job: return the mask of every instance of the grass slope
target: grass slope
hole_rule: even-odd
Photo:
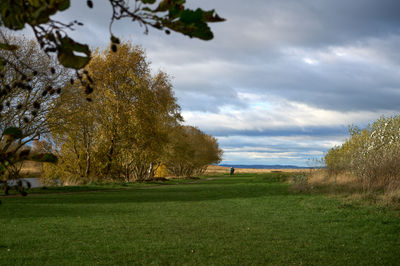
[[[200,180],[196,183],[148,186],[135,185],[130,187],[74,193],[54,194],[32,194],[25,198],[17,197],[2,198],[3,203],[0,207],[0,265],[141,265],[145,264],[180,265],[249,265],[273,264],[286,265],[292,264],[315,265],[397,265],[400,260],[400,219],[388,210],[346,203],[320,195],[293,194],[289,192],[287,184],[275,181],[277,174],[244,175],[217,177],[212,180]]]

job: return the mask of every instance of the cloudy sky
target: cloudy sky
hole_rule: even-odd
[[[347,127],[352,124],[364,126],[381,116],[398,114],[400,107],[400,1],[395,0],[186,0],[192,8],[214,9],[228,21],[211,25],[216,38],[208,42],[188,38],[175,33],[167,35],[152,28],[147,36],[143,34],[144,29],[129,20],[114,24],[114,35],[144,47],[154,71],[163,70],[173,77],[174,89],[187,124],[194,125],[217,138],[224,152],[223,164],[286,164],[307,166],[310,159],[322,157],[328,149],[343,142],[347,136]],[[70,9],[57,15],[58,19],[67,22],[77,19],[85,24],[72,34],[78,41],[88,43],[92,47],[107,47],[109,38],[108,23],[112,12],[107,0],[95,0],[93,9],[86,8],[86,1],[72,0]]]

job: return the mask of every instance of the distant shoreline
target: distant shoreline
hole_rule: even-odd
[[[312,169],[316,167],[305,167],[290,165],[237,165],[225,164],[221,164],[217,166],[228,167],[232,167],[242,169]]]
[[[299,168],[301,167],[293,168],[282,168],[286,166],[279,166],[264,165],[229,165],[225,164],[223,165],[209,165],[206,170],[207,175],[208,174],[225,174],[229,173],[229,168],[232,166],[235,168],[235,173],[256,173],[258,174],[276,172],[303,172],[312,168]],[[278,167],[276,168],[253,168],[255,167]]]

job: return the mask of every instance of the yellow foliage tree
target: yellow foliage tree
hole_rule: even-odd
[[[116,54],[109,51],[97,51],[86,69],[88,76],[93,77],[96,93],[89,103],[81,96],[92,89],[90,86],[72,85],[64,90],[56,106],[56,110],[48,119],[60,122],[52,128],[52,136],[59,148],[59,154],[62,159],[58,167],[63,167],[72,179],[78,179],[84,182],[101,179],[142,180],[153,177],[156,166],[160,164],[161,157],[168,141],[168,132],[181,121],[180,110],[172,91],[172,86],[166,74],[161,72],[155,75],[151,75],[149,65],[142,49],[127,43],[121,44]]]
[[[217,140],[213,137],[192,126],[177,126],[170,133],[170,139],[169,146],[163,161],[170,173],[177,176],[182,176],[189,177],[195,174],[202,174],[208,165],[214,163],[220,163],[222,156],[222,152],[219,148]]]

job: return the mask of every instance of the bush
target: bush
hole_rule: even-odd
[[[356,128],[350,128],[351,137],[342,145],[329,150],[325,157],[328,173],[334,175],[345,172],[349,172],[355,175],[362,186],[364,190],[392,190],[400,187],[400,116],[396,116],[387,118],[382,117],[366,128],[362,130]]]

